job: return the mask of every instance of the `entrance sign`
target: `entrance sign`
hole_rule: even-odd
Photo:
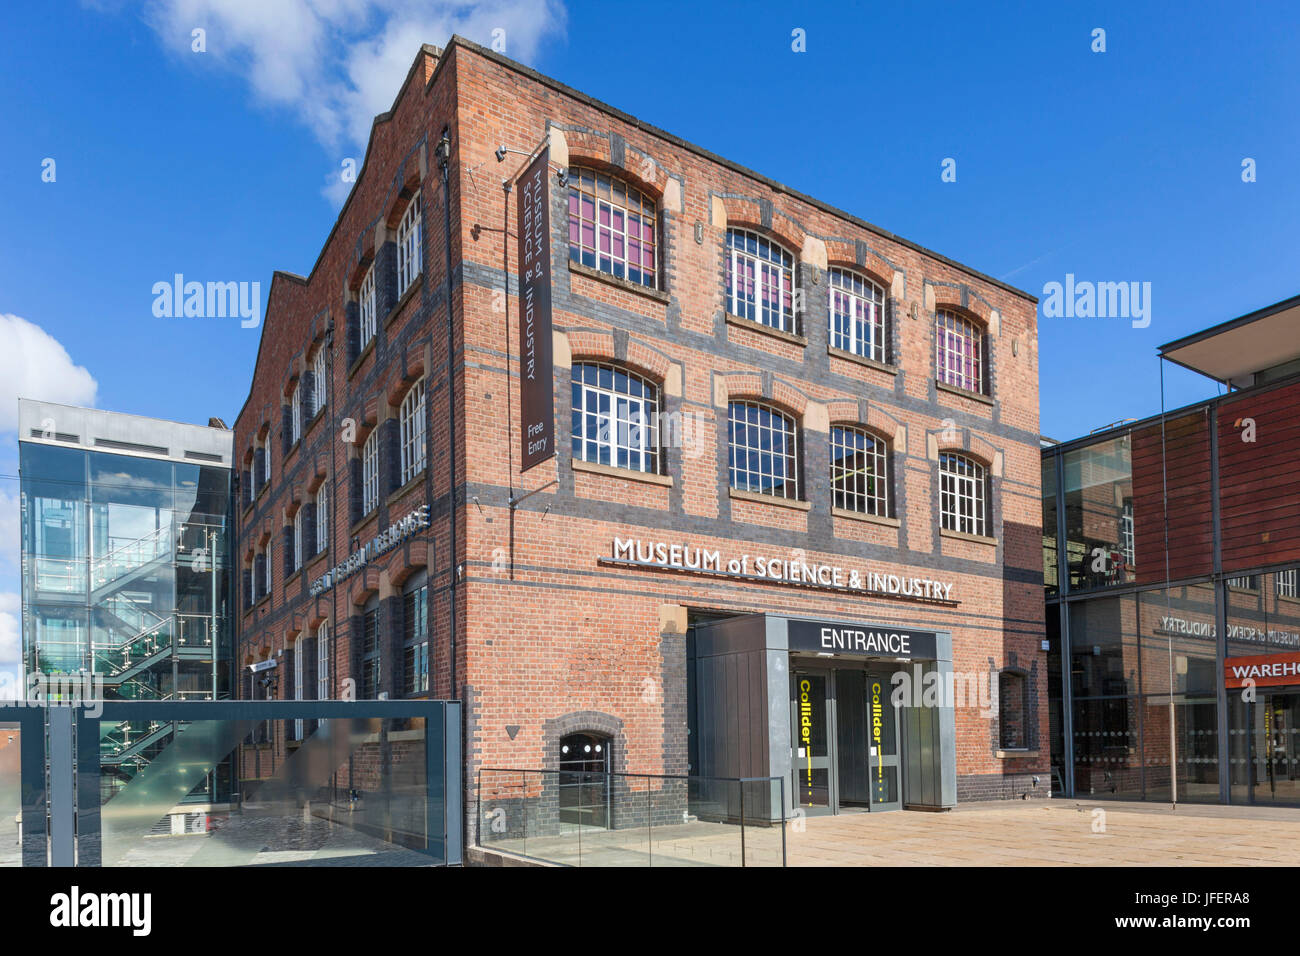
[[[546,146],[521,178],[518,199],[518,246],[520,309],[519,337],[521,430],[521,473],[555,455],[552,335],[552,311],[549,192],[548,187],[549,150]]]
[[[352,554],[343,562],[327,571],[310,585],[309,592],[312,597],[328,590],[363,568],[372,560],[388,551],[429,524],[427,505],[422,505],[390,526],[360,549]]]
[[[1226,658],[1224,662],[1225,687],[1238,688],[1246,686],[1246,680],[1252,681],[1255,686],[1279,686],[1300,684],[1300,653],[1288,652],[1279,654]]]
[[[775,583],[953,606],[960,603],[952,599],[953,583],[909,574],[903,569],[866,570],[791,557],[790,553],[726,556],[719,550],[678,543],[628,538],[613,538],[610,558],[602,558],[599,563],[677,571],[766,583]]]
[[[789,650],[869,657],[880,657],[931,660],[937,659],[937,632],[901,628],[896,625],[864,625],[852,623],[807,621],[791,619],[788,623]]]

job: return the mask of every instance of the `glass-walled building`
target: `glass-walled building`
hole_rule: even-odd
[[[1043,449],[1044,583],[1047,603],[1049,720],[1053,790],[1066,795],[1140,800],[1300,805],[1300,485],[1295,481],[1300,461],[1300,365],[1300,299],[1294,299],[1163,346],[1161,358],[1201,372],[1230,389],[1216,399]]]
[[[23,683],[28,692],[77,686],[85,696],[132,700],[210,700],[229,696],[232,637],[229,601],[229,537],[232,434],[217,420],[205,427],[25,400],[20,401],[20,442],[23,645]],[[176,728],[166,724],[139,726],[123,723],[100,740],[105,779],[124,784],[167,744]]]

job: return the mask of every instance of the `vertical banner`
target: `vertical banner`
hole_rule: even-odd
[[[547,146],[533,162],[521,179],[518,196],[519,208],[520,383],[521,427],[521,473],[555,455],[552,338],[552,312],[549,197],[548,186],[549,150]]]

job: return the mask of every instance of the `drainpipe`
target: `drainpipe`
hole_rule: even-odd
[[[452,300],[452,255],[449,174],[450,146],[449,129],[445,126],[435,150],[440,169],[444,215],[445,288],[445,304],[446,308],[449,440],[449,543],[451,558],[451,580],[449,614],[450,690],[453,699],[459,699],[457,673],[457,598],[459,573],[456,498],[458,478],[456,432],[457,423],[455,402],[454,327]]]

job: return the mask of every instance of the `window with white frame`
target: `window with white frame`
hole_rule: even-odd
[[[302,433],[302,418],[303,414],[301,382],[299,381],[294,387],[291,398],[291,444],[299,441]]]
[[[375,427],[371,432],[363,446],[362,461],[362,514],[369,514],[376,506],[378,502],[379,480],[378,444],[379,428]]]
[[[941,527],[947,530],[987,537],[987,489],[986,472],[984,466],[974,460],[958,454],[942,453],[939,457]]]
[[[294,514],[293,523],[293,545],[292,566],[295,571],[302,567],[303,557],[303,527],[304,509],[300,506]]]
[[[400,406],[400,441],[401,485],[404,486],[424,469],[426,461],[426,442],[425,381],[422,377],[408,391]]]
[[[642,376],[608,364],[580,363],[572,366],[572,451],[574,459],[642,472],[659,473],[660,467],[658,432],[658,388]]]
[[[885,344],[884,294],[880,286],[864,277],[844,269],[830,268],[829,273],[829,344],[834,348],[883,363],[886,359]]]
[[[771,495],[788,499],[799,498],[795,420],[776,409],[756,402],[734,401],[729,403],[729,458],[730,486],[734,489]]]
[[[1293,568],[1276,573],[1275,580],[1276,595],[1280,597],[1295,598],[1299,596],[1298,590],[1297,569]]]
[[[263,448],[264,453],[263,460],[263,472],[258,487],[260,488],[269,484],[271,479],[271,464],[272,454],[270,437],[268,433],[267,439],[264,443]]]
[[[270,594],[272,583],[272,546],[270,541],[268,541],[265,550],[263,571],[262,594],[264,596]]]
[[[326,349],[323,343],[318,349],[313,360],[313,405],[310,417],[314,417],[325,407],[327,392]]]
[[[317,628],[317,700],[329,700],[331,655],[329,625],[327,621],[323,621]]]
[[[316,543],[317,553],[323,552],[328,547],[329,519],[329,504],[328,481],[321,484],[315,495],[315,508]]]
[[[1234,576],[1225,580],[1229,588],[1252,591],[1259,591],[1259,585],[1258,575]]]
[[[569,168],[569,247],[571,260],[644,286],[656,288],[656,205],[654,199],[638,189],[604,173],[586,167],[574,166]]]
[[[398,230],[398,296],[403,295],[422,270],[421,231],[421,201],[418,193],[408,205],[401,219]]]
[[[365,275],[360,288],[358,297],[359,315],[359,346],[363,351],[370,341],[375,337],[377,330],[375,271],[373,264]]]
[[[729,229],[726,238],[726,277],[727,311],[733,315],[752,320],[769,327],[788,332],[795,332],[793,305],[793,256],[781,246],[749,230]]]
[[[428,656],[429,644],[427,576],[420,572],[404,587],[403,640],[403,693],[408,696],[425,692],[429,690],[429,669]]]
[[[983,368],[984,340],[983,330],[972,321],[948,310],[940,310],[936,317],[936,374],[938,381],[948,385],[981,394],[985,392],[985,380]]]
[[[830,432],[831,483],[834,507],[874,516],[889,516],[888,449],[885,441],[859,428],[844,426],[833,426]]]

